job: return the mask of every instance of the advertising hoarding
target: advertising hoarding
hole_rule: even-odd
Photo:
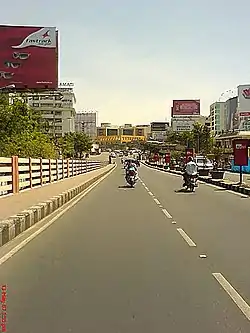
[[[58,89],[58,33],[55,27],[14,26],[0,25],[0,89],[10,85],[14,85],[16,89]]]
[[[172,116],[191,115],[200,115],[200,100],[173,100],[173,106],[171,110],[172,110]]]
[[[166,131],[166,130],[169,125],[169,123],[167,122],[152,122],[151,125],[151,132],[159,132]]]
[[[195,152],[193,148],[186,148],[186,164],[188,162],[188,158],[190,157],[194,157]]]
[[[233,141],[234,159],[234,165],[237,166],[248,166],[248,154],[249,140],[247,139],[237,139]]]
[[[194,119],[190,119],[190,117],[174,117],[176,118],[172,118],[172,130],[175,132],[191,131],[193,128],[194,123],[198,120]]]
[[[110,128],[112,129],[107,129],[107,136],[116,136],[120,133],[118,133],[118,129],[114,129]]]
[[[129,136],[133,136],[134,132],[134,129],[132,128],[123,128],[122,130],[122,134],[126,136],[126,135]]]
[[[239,121],[239,122],[238,126],[240,130],[249,130],[250,126],[250,84],[247,84],[243,85],[239,85],[238,88],[238,104],[237,113]]]
[[[245,112],[249,113],[250,111],[250,84],[246,84],[248,85],[242,85],[238,86],[238,112],[242,113]]]
[[[155,153],[154,156],[154,161],[157,162],[158,162],[160,158],[158,153]]]
[[[144,129],[142,128],[136,128],[135,131],[135,135],[138,136],[144,136]]]
[[[170,164],[171,159],[171,155],[170,152],[169,152],[165,154],[165,162],[166,164]]]
[[[97,136],[106,136],[106,129],[104,128],[97,128]]]

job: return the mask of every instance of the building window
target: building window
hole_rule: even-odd
[[[51,96],[47,95],[45,96],[41,96],[41,100],[54,100],[54,96]]]
[[[55,115],[62,115],[62,112],[60,111],[55,111]]]
[[[39,96],[33,96],[33,100],[39,100]]]
[[[48,114],[53,115],[54,112],[53,111],[49,111],[45,110],[47,111],[43,111],[41,112],[45,115]]]
[[[62,130],[62,126],[55,126],[55,130]]]
[[[41,103],[40,105],[43,107],[53,107],[53,104],[49,103]]]
[[[33,107],[39,107],[39,103],[33,103]]]

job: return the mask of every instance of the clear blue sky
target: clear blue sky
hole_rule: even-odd
[[[223,91],[234,88],[239,84],[250,83],[250,51],[249,34],[250,22],[249,18],[250,2],[246,0],[237,1],[229,0],[154,0],[72,0],[68,1],[50,0],[37,1],[31,0],[14,0],[1,2],[2,24],[20,24],[48,26],[56,26],[60,32],[60,77],[62,81],[69,80],[75,82],[76,87],[77,109],[97,109],[99,113],[99,120],[120,124],[127,122],[142,123],[169,118],[171,104],[173,99],[200,98],[202,111],[205,115],[209,113],[209,105],[220,96]]]

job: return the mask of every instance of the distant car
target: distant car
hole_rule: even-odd
[[[198,166],[198,170],[201,169],[208,169],[209,171],[213,170],[213,165],[211,161],[205,157],[203,156],[196,156],[194,159],[194,161],[197,165]]]
[[[110,155],[112,158],[116,158],[116,154],[113,152],[112,151]]]

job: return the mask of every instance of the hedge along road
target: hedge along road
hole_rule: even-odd
[[[246,233],[249,229],[245,219],[249,211],[248,200],[224,191],[217,191],[212,187],[201,185],[195,194],[175,193],[182,181],[179,177],[158,172],[142,166],[140,172],[140,180],[135,189],[125,188],[123,169],[119,164],[116,170],[66,213],[13,257],[0,266],[1,283],[7,285],[7,305],[8,331],[24,333],[37,332],[119,332],[123,333],[182,332],[206,333],[217,332],[222,333],[249,332],[248,304],[250,296],[248,282]],[[240,210],[244,218],[235,219]]]

